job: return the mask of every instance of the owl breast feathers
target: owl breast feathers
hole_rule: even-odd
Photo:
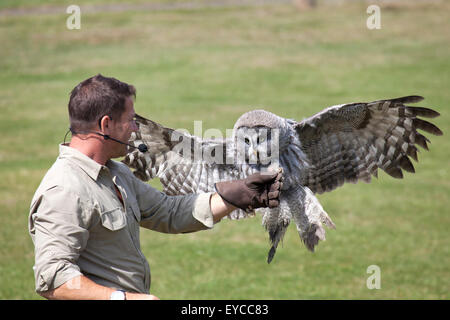
[[[419,96],[409,96],[400,98],[374,101],[367,103],[354,103],[332,106],[300,122],[284,118],[263,110],[253,110],[242,115],[235,124],[232,137],[224,139],[206,139],[168,128],[143,117],[135,115],[139,130],[133,134],[129,142],[136,147],[143,143],[148,147],[148,152],[143,153],[135,149],[130,151],[123,162],[133,169],[136,176],[145,181],[158,176],[167,195],[179,195],[193,193],[214,192],[214,182],[245,178],[252,173],[281,167],[284,171],[284,183],[280,198],[280,207],[272,209],[265,208],[259,210],[263,215],[263,225],[268,232],[272,246],[269,252],[268,263],[272,260],[278,245],[293,218],[301,239],[311,252],[320,240],[326,240],[322,223],[334,229],[334,224],[313,194],[332,191],[346,182],[356,183],[360,180],[367,182],[381,169],[394,178],[403,178],[403,171],[415,172],[411,158],[418,162],[416,145],[428,150],[429,140],[416,130],[420,129],[433,135],[442,135],[441,130],[433,124],[418,117],[434,118],[440,114],[428,108],[407,106],[424,99]],[[228,217],[235,219],[247,217],[247,212],[236,210]]]

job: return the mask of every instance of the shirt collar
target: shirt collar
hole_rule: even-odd
[[[69,145],[60,144],[59,149],[60,153],[59,158],[63,159],[65,158],[77,165],[91,177],[92,179],[97,180],[100,173],[102,169],[106,168],[106,167],[98,163],[94,160],[90,158],[86,155],[74,148],[67,146]]]

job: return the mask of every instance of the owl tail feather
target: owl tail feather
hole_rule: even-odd
[[[272,245],[271,249],[270,249],[268,254],[267,263],[270,264],[276,252],[276,250],[280,241],[282,241],[285,233],[289,224],[289,221],[280,221],[273,230],[269,230],[270,242],[271,240]]]
[[[267,261],[268,264],[270,264],[276,252],[276,247],[274,246],[273,245],[269,251]]]

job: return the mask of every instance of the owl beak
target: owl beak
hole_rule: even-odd
[[[249,152],[249,156],[250,160],[249,158],[251,164],[257,164],[258,160],[258,157],[257,150],[256,150],[252,148],[250,148]]]

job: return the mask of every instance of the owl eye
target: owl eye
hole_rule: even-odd
[[[258,143],[264,142],[266,139],[264,136],[261,136],[257,139],[259,140]]]
[[[247,145],[250,145],[250,140],[247,138],[245,138],[244,141]]]

